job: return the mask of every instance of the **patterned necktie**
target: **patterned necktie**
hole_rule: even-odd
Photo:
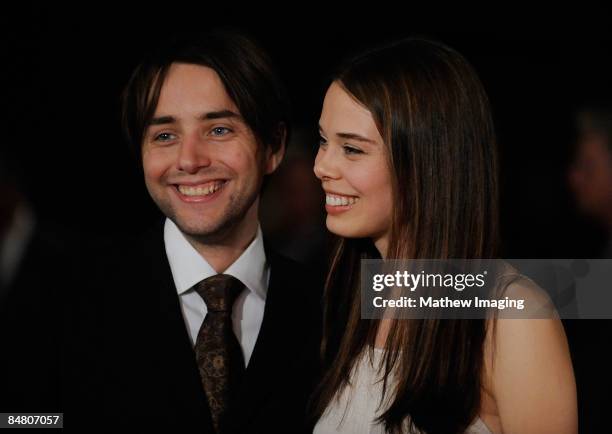
[[[206,303],[208,312],[202,324],[197,337],[195,348],[196,357],[203,386],[209,405],[214,426],[217,433],[222,433],[224,428],[224,418],[231,406],[231,400],[241,382],[245,369],[245,363],[240,345],[233,331],[231,313],[234,302],[244,288],[243,284],[231,275],[217,274],[201,281],[193,287]]]

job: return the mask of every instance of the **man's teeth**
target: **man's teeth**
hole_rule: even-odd
[[[326,204],[332,206],[343,206],[352,205],[356,203],[359,199],[360,198],[353,197],[341,196],[326,194]]]
[[[223,182],[218,182],[216,183],[201,187],[197,187],[181,185],[178,186],[178,190],[184,195],[189,196],[199,196],[208,195],[213,193],[223,186]]]

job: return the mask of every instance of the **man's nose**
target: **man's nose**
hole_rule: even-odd
[[[188,173],[195,173],[203,167],[206,167],[210,165],[210,157],[205,140],[200,137],[196,134],[191,134],[193,135],[186,136],[181,143],[177,163],[177,167],[178,169]]]
[[[336,159],[337,157],[334,153],[333,147],[332,149],[329,145],[327,149],[319,148],[315,161],[313,170],[317,178],[321,180],[332,179],[337,179],[339,176],[339,171],[336,164]]]

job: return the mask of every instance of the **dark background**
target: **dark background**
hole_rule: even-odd
[[[591,257],[597,254],[606,240],[597,226],[577,213],[566,183],[566,169],[573,142],[573,113],[581,103],[610,94],[611,34],[606,26],[596,24],[559,26],[555,29],[526,28],[520,23],[493,31],[476,30],[468,25],[456,25],[462,31],[446,30],[443,25],[425,26],[416,19],[398,23],[330,16],[296,11],[255,18],[257,11],[168,10],[168,4],[162,10],[143,12],[116,10],[63,11],[49,8],[25,8],[18,14],[5,16],[2,59],[7,97],[2,99],[5,127],[3,153],[18,164],[20,179],[40,218],[88,239],[122,236],[157,215],[119,129],[119,93],[144,51],[175,32],[228,24],[250,32],[271,53],[284,77],[292,97],[296,133],[293,147],[302,147],[314,157],[317,142],[316,127],[329,72],[342,56],[367,45],[414,34],[433,37],[454,47],[468,58],[481,76],[492,103],[502,157],[502,222],[504,257]],[[598,11],[591,11],[589,17],[597,20]]]
[[[362,47],[405,36],[420,35],[436,38],[461,52],[476,68],[491,99],[501,152],[502,258],[587,258],[599,256],[607,238],[601,227],[579,214],[567,185],[566,174],[575,141],[573,123],[574,112],[585,103],[611,99],[612,55],[612,32],[604,11],[582,9],[568,14],[562,23],[551,13],[528,21],[511,17],[509,24],[500,25],[490,19],[478,21],[488,24],[486,30],[456,16],[453,25],[443,25],[434,14],[435,24],[426,25],[421,14],[371,8],[358,17],[309,6],[271,12],[256,9],[244,10],[232,4],[194,9],[174,4],[151,5],[140,11],[122,9],[108,10],[88,6],[79,10],[28,6],[2,17],[2,138],[0,157],[12,168],[38,219],[67,244],[102,244],[111,239],[125,239],[159,216],[145,189],[141,176],[124,140],[119,126],[119,94],[144,52],[178,31],[229,25],[250,33],[269,51],[286,81],[293,103],[294,137],[284,173],[297,173],[291,155],[301,155],[302,169],[311,167],[317,144],[317,123],[329,72],[341,58]],[[601,357],[610,337],[609,322],[566,322],[578,383],[582,432],[595,432],[607,422],[610,383],[609,360]],[[293,218],[288,210],[306,201],[306,183],[316,183],[314,175],[308,180],[271,184],[262,212],[265,231],[286,253],[300,253],[301,246],[290,246]],[[324,235],[322,198],[314,198],[313,217],[306,222]],[[324,260],[317,247],[325,243],[307,231],[304,240],[315,241],[313,258]]]

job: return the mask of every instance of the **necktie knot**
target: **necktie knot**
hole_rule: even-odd
[[[233,276],[225,274],[217,274],[203,280],[195,285],[194,289],[202,298],[206,304],[208,312],[222,312],[231,313],[233,304],[238,296],[244,288],[242,282]]]

